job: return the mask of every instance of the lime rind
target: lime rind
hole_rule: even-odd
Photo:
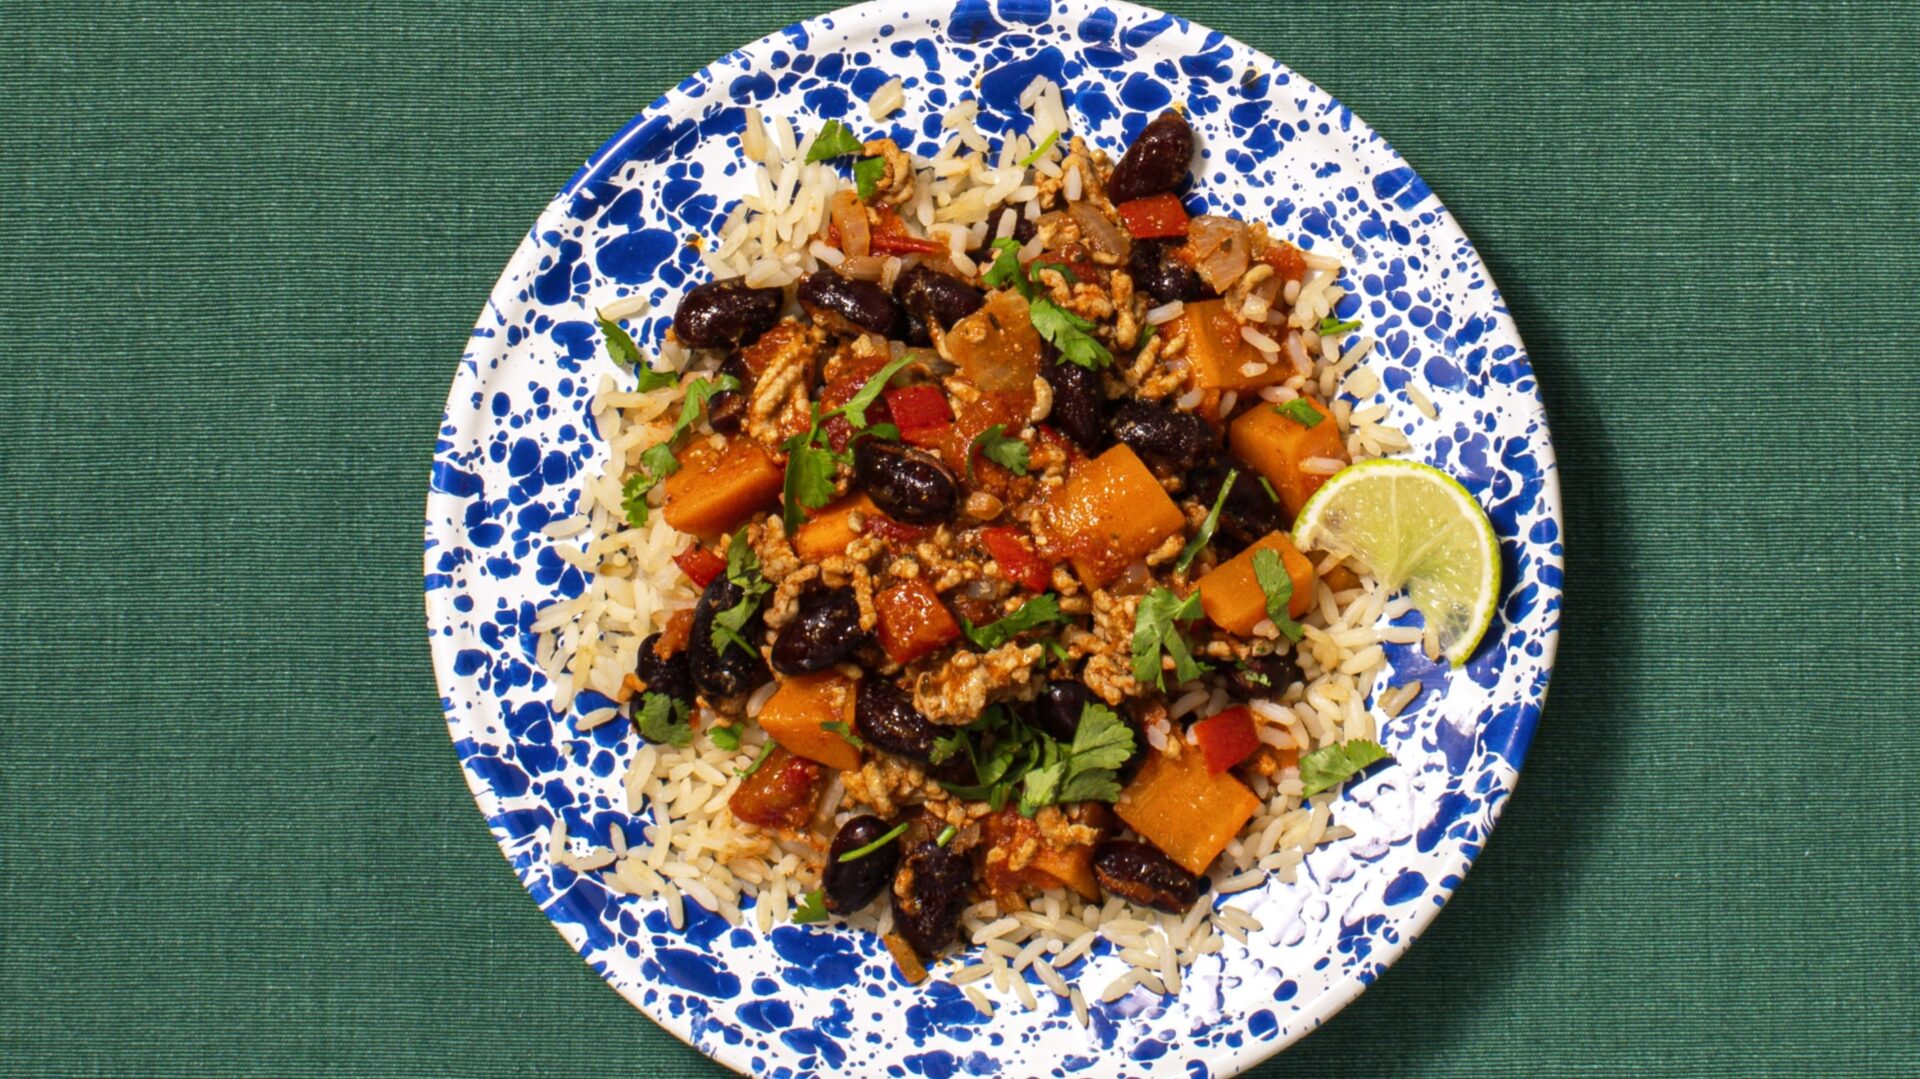
[[[1489,519],[1470,493],[1451,475],[1423,463],[1388,458],[1355,463],[1330,478],[1304,505],[1295,522],[1292,539],[1300,549],[1321,549],[1350,557],[1389,588],[1404,590],[1437,634],[1441,652],[1453,667],[1462,665],[1480,643],[1492,621],[1500,587],[1499,545]]]

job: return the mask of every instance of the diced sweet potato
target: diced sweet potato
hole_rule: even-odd
[[[1129,826],[1192,874],[1202,874],[1257,810],[1260,800],[1231,773],[1211,774],[1201,751],[1189,745],[1178,759],[1156,751],[1151,754],[1115,806],[1115,811]]]
[[[1195,386],[1204,389],[1242,391],[1280,383],[1293,374],[1292,365],[1286,361],[1270,362],[1268,356],[1246,340],[1241,331],[1241,323],[1228,312],[1224,300],[1215,299],[1187,303],[1180,318],[1161,328],[1161,334],[1170,340],[1184,332],[1189,340],[1186,352]],[[1265,370],[1253,375],[1244,374],[1243,367],[1248,363],[1265,365]]]
[[[1198,581],[1203,609],[1210,620],[1226,631],[1244,636],[1251,634],[1255,625],[1267,617],[1266,600],[1253,569],[1253,559],[1256,552],[1265,549],[1276,551],[1292,583],[1293,591],[1288,605],[1289,615],[1296,619],[1304,615],[1312,603],[1314,577],[1312,563],[1296,549],[1285,532],[1275,531],[1262,538],[1233,558],[1217,566]]]
[[[796,830],[804,826],[812,816],[822,786],[820,766],[814,762],[794,755],[777,746],[752,774],[745,778],[729,800],[729,808],[739,820],[765,828],[787,830]]]
[[[1004,911],[1024,909],[1026,896],[1032,890],[1070,888],[1088,900],[1097,900],[1102,892],[1092,870],[1092,845],[1058,847],[1041,838],[1037,823],[1021,814],[1011,805],[983,820],[983,835],[988,851],[983,864],[982,880],[989,894]],[[1026,858],[1018,870],[1009,868],[1015,859]]]
[[[753,514],[776,504],[782,488],[784,472],[758,445],[742,437],[717,451],[704,442],[684,452],[679,470],[665,480],[663,517],[676,529],[699,536],[714,536],[744,524]]]
[[[778,689],[767,701],[758,717],[760,726],[786,750],[840,772],[860,768],[860,753],[840,734],[823,726],[829,723],[845,723],[851,731],[855,696],[853,681],[831,671],[783,678]]]
[[[1120,443],[1093,459],[1076,464],[1053,507],[1051,526],[1061,554],[1070,558],[1079,577],[1090,589],[1106,585],[1134,560],[1143,557],[1185,526],[1185,516],[1131,449]]]
[[[1097,900],[1102,893],[1092,868],[1093,846],[1079,845],[1061,848],[1042,842],[1028,868],[1030,873],[1043,874],[1051,881],[1046,887],[1067,887],[1089,900]]]
[[[817,563],[831,557],[843,554],[859,534],[851,528],[850,515],[857,512],[869,520],[880,513],[878,508],[865,493],[856,493],[827,506],[797,529],[793,537],[794,550],[803,562]]]
[[[960,636],[960,627],[930,584],[918,577],[903,582],[875,595],[873,602],[877,619],[877,632],[882,648],[893,661],[904,664],[945,645]]]
[[[1303,398],[1323,419],[1311,428],[1262,403],[1235,419],[1229,430],[1229,443],[1234,453],[1257,469],[1271,484],[1288,514],[1296,516],[1305,502],[1329,477],[1325,474],[1302,470],[1302,463],[1310,458],[1326,458],[1343,461],[1348,458],[1337,427],[1327,410],[1317,402]]]

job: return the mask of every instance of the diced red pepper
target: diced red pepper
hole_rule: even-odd
[[[1038,556],[1013,527],[995,527],[984,530],[983,539],[988,550],[1006,578],[1032,591],[1044,591],[1051,583],[1052,565]]]
[[[1120,204],[1116,208],[1131,235],[1137,239],[1185,237],[1188,233],[1189,217],[1178,197],[1170,192],[1165,194],[1132,200]]]
[[[1211,774],[1218,775],[1244,761],[1256,751],[1260,744],[1250,710],[1243,706],[1235,706],[1194,724],[1192,731]]]
[[[1273,266],[1278,277],[1284,281],[1303,281],[1306,275],[1307,265],[1302,251],[1290,243],[1276,242],[1267,248],[1261,257],[1263,261]]]
[[[897,212],[890,208],[877,208],[872,212],[870,236],[870,250],[877,255],[901,255],[913,253],[940,253],[948,250],[947,245],[928,239],[911,235]]]
[[[726,570],[726,560],[699,544],[694,544],[679,554],[673,556],[673,560],[696,586],[703,589]]]
[[[942,391],[936,386],[924,384],[888,390],[884,395],[893,422],[899,428],[903,441],[922,447],[938,446],[954,420],[954,416]]]
[[[931,533],[929,528],[904,524],[883,515],[877,514],[868,517],[865,523],[865,531],[883,540],[896,543],[914,543]]]

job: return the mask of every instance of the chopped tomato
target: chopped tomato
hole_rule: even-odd
[[[889,658],[904,665],[959,638],[961,629],[932,586],[922,579],[914,578],[896,585],[876,595],[873,600],[880,643]]]
[[[890,208],[878,208],[873,211],[870,219],[872,223],[870,242],[871,251],[877,255],[901,255],[913,253],[939,253],[948,250],[947,246],[936,241],[911,235],[897,212]]]
[[[1301,281],[1305,278],[1307,267],[1303,252],[1291,243],[1276,242],[1269,246],[1262,256],[1263,261],[1273,266],[1278,277],[1284,281]]]
[[[896,543],[914,543],[930,534],[930,529],[901,523],[881,514],[876,514],[867,518],[864,528],[867,532],[883,540]]]
[[[1051,581],[1052,566],[1037,555],[1012,527],[995,527],[984,530],[983,537],[986,546],[1006,578],[1032,591],[1044,591]]]
[[[1250,710],[1243,706],[1236,706],[1194,724],[1191,731],[1204,756],[1209,773],[1217,775],[1239,764],[1253,754],[1260,744]]]
[[[679,554],[674,556],[673,560],[696,586],[703,589],[726,569],[726,561],[702,545],[694,544]]]
[[[755,771],[743,780],[729,800],[729,808],[738,819],[765,828],[797,830],[805,825],[812,815],[821,789],[821,765],[776,746]]]
[[[1178,197],[1170,192],[1160,195],[1131,200],[1120,204],[1116,208],[1131,235],[1137,239],[1185,237],[1188,231],[1189,217]]]
[[[922,447],[937,447],[953,423],[953,414],[942,391],[934,385],[919,385],[889,390],[884,394],[888,410],[904,441]]]

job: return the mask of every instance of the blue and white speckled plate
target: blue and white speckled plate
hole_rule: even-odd
[[[426,609],[446,720],[467,780],[513,870],[563,935],[609,983],[656,1022],[729,1067],[759,1075],[1229,1074],[1260,1060],[1326,1020],[1380,974],[1437,912],[1479,850],[1514,782],[1543,701],[1557,634],[1561,566],[1560,511],[1553,454],[1533,374],[1499,295],[1467,237],[1406,161],[1339,102],[1267,56],[1201,26],[1128,4],[1095,0],[888,0],[818,17],[752,44],[685,80],[600,149],[540,215],[491,294],[453,384],[433,466],[425,532]],[[977,94],[988,133],[1026,123],[1014,100],[1036,73],[1061,83],[1079,131],[1114,154],[1163,106],[1182,100],[1205,148],[1196,193],[1210,204],[1340,257],[1376,348],[1369,361],[1383,384],[1365,403],[1385,402],[1419,457],[1458,476],[1486,507],[1502,540],[1506,593],[1485,646],[1464,669],[1435,669],[1414,650],[1391,649],[1395,683],[1418,677],[1432,691],[1381,731],[1398,763],[1345,790],[1335,817],[1356,834],[1311,853],[1298,880],[1239,896],[1267,929],[1195,964],[1175,999],[1136,994],[1093,1008],[1090,1029],[1036,984],[1042,1011],[1003,1005],[989,1022],[949,985],[906,986],[876,940],[822,926],[779,926],[767,938],[698,911],[676,932],[658,906],[609,893],[590,878],[546,863],[544,839],[555,817],[601,846],[614,822],[635,834],[619,785],[634,742],[624,721],[582,734],[550,710],[530,628],[537,606],[581,593],[583,578],[556,555],[541,527],[574,512],[580,474],[607,452],[588,417],[589,392],[611,363],[597,351],[592,307],[640,291],[653,301],[640,338],[657,344],[679,295],[703,274],[684,237],[711,231],[748,182],[738,166],[743,105],[800,118],[804,130],[841,115],[868,131],[863,99],[891,76],[905,78],[907,108],[884,124],[901,145],[931,156],[941,113],[963,94]],[[1101,953],[1066,971],[1094,999],[1121,967]],[[1441,418],[1427,421],[1401,391],[1411,382],[1428,392]]]

